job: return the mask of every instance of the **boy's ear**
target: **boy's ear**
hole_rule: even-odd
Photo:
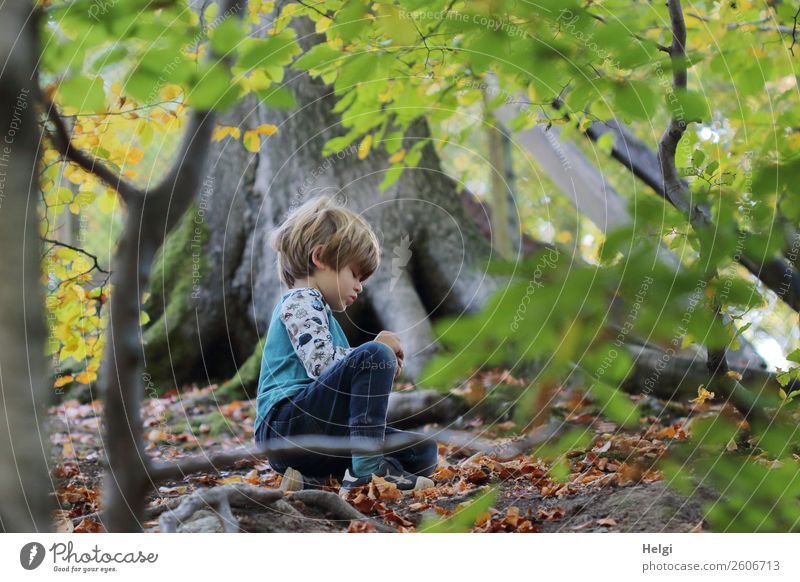
[[[319,253],[323,247],[323,245],[315,245],[311,251],[311,255],[312,263],[318,268],[325,268],[327,265],[319,259]]]

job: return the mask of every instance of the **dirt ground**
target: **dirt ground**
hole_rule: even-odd
[[[390,487],[369,486],[350,494],[347,501],[367,517],[401,532],[426,531],[430,524],[464,515],[471,502],[478,502],[491,491],[496,491],[494,502],[474,516],[465,529],[476,532],[704,532],[704,508],[713,502],[713,494],[698,488],[689,499],[670,489],[657,468],[656,460],[667,450],[669,442],[686,438],[681,409],[657,402],[648,403],[657,414],[645,417],[639,431],[624,431],[606,419],[582,412],[580,398],[567,392],[562,401],[570,420],[594,427],[595,436],[589,448],[569,453],[569,476],[556,480],[541,458],[523,455],[506,461],[439,443],[439,467],[433,477],[436,487],[404,496]],[[104,531],[95,513],[100,509],[103,463],[101,403],[69,400],[52,409],[49,421],[52,447],[53,491],[60,508],[53,513],[58,531]],[[213,387],[145,402],[145,419],[148,454],[163,461],[202,451],[207,454],[252,442],[253,409],[249,402],[213,403]],[[369,521],[342,519],[286,495],[281,503],[232,509],[242,532],[307,532],[374,531]],[[229,470],[188,475],[183,480],[156,484],[147,501],[149,508],[176,502],[199,488],[240,482],[267,488],[278,488],[283,477],[271,468],[266,458],[244,460]],[[179,531],[222,531],[222,524],[213,511],[203,510],[180,524]],[[514,424],[508,421],[489,428],[474,422],[470,429],[499,443],[514,439]],[[149,532],[160,532],[158,516],[151,515],[142,528]],[[339,483],[332,480],[325,489],[336,493]]]

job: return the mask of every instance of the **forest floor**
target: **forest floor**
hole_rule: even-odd
[[[432,521],[457,517],[466,506],[490,493],[497,496],[463,527],[474,532],[704,532],[704,507],[713,502],[713,494],[700,488],[687,498],[670,489],[656,463],[672,444],[687,439],[687,421],[698,412],[711,409],[714,405],[668,402],[648,396],[630,396],[643,410],[640,426],[634,430],[624,429],[595,413],[582,391],[562,386],[556,393],[552,408],[573,424],[590,426],[594,434],[590,447],[567,453],[570,472],[563,481],[553,477],[544,461],[533,455],[521,455],[506,461],[439,442],[439,465],[433,477],[436,487],[404,496],[391,487],[365,487],[350,493],[347,501],[360,512],[401,532],[424,531]],[[58,505],[54,517],[58,532],[103,532],[103,526],[93,514],[100,509],[104,449],[102,439],[102,403],[96,400],[87,404],[69,399],[52,408],[49,415],[53,488]],[[167,461],[200,453],[210,454],[253,443],[254,406],[248,401],[217,402],[213,386],[144,401],[146,451],[155,459]],[[285,504],[232,509],[243,531],[274,532],[374,531],[374,522],[338,518],[285,494],[284,498],[296,511],[288,510]],[[239,482],[265,488],[279,488],[282,478],[263,457],[241,461],[228,470],[190,474],[183,480],[155,484],[147,503],[149,508],[172,503],[198,489]],[[476,418],[468,423],[469,431],[499,445],[513,440],[517,434],[515,423],[508,421],[486,425]],[[199,511],[177,531],[221,531],[221,524],[209,511]],[[144,531],[159,532],[158,518],[144,522]],[[498,380],[497,371],[484,374],[483,381],[488,385]],[[339,484],[333,479],[325,489],[336,492]]]

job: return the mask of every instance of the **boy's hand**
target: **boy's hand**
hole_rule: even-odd
[[[399,337],[395,333],[383,330],[376,336],[375,341],[383,343],[390,347],[396,355],[398,359],[402,359],[404,356],[402,348],[400,345]]]
[[[385,330],[381,332],[376,336],[375,341],[378,341],[387,345],[394,351],[397,359],[397,366],[394,378],[397,379],[403,366],[404,353],[400,344],[399,337],[395,333]]]
[[[402,369],[404,362],[402,357],[398,357],[397,360],[397,366],[393,381],[397,380],[402,370]]]

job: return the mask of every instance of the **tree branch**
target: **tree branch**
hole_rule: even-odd
[[[423,442],[431,441],[447,443],[466,450],[496,455],[499,460],[508,460],[554,438],[567,424],[558,421],[559,427],[551,426],[528,433],[515,441],[499,446],[488,439],[474,434],[445,429],[436,429],[406,434],[388,434],[382,445],[367,446],[359,442],[355,447],[349,437],[338,437],[322,435],[303,435],[284,440],[244,446],[216,454],[203,454],[165,463],[156,461],[149,464],[148,475],[153,483],[184,478],[188,474],[200,471],[216,471],[233,465],[242,460],[253,459],[276,453],[297,452],[313,452],[323,454],[350,454],[354,451],[390,453]]]
[[[697,206],[691,207],[691,194],[686,184],[679,176],[675,161],[677,146],[686,129],[688,120],[680,114],[672,117],[666,130],[660,139],[658,148],[660,165],[662,172],[664,193],[674,206],[687,215],[693,228],[700,230],[709,228],[710,220],[705,213],[699,212]],[[768,420],[765,413],[745,387],[731,377],[726,376],[728,369],[725,346],[719,349],[708,349],[708,369],[715,384],[746,418],[756,418],[761,421]],[[667,0],[673,34],[670,52],[673,70],[673,89],[685,89],[687,85],[687,73],[685,56],[686,28],[680,0]],[[722,318],[719,302],[715,300],[712,308],[716,319]],[[711,274],[716,275],[716,267]]]
[[[82,254],[93,260],[94,265],[88,272],[95,269],[104,274],[111,274],[111,272],[106,270],[99,266],[98,259],[97,257],[81,248],[49,238],[42,238],[43,242],[70,249]],[[45,255],[49,250],[44,253]]]
[[[111,169],[96,158],[91,158],[81,150],[73,145],[67,129],[53,102],[46,97],[41,89],[38,79],[34,89],[54,129],[48,132],[55,148],[63,157],[75,163],[86,171],[95,175],[117,191],[125,203],[129,205],[132,200],[144,197],[144,192],[124,180],[119,173]]]

